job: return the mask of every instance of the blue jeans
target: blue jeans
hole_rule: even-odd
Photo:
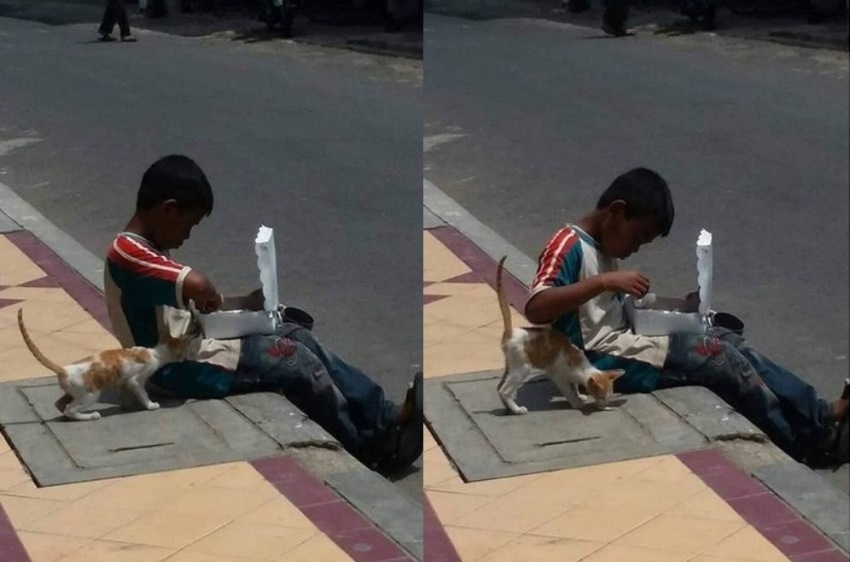
[[[281,392],[297,407],[331,434],[354,456],[360,456],[366,446],[374,440],[378,440],[394,426],[399,406],[385,398],[383,389],[359,369],[337,356],[317,341],[312,332],[296,324],[283,324],[276,334],[264,336],[260,335],[243,338],[240,358],[232,389],[233,393],[265,391]]]
[[[659,383],[659,388],[693,385],[707,387],[756,425],[778,446],[795,459],[802,458],[828,436],[833,421],[830,403],[819,397],[813,387],[795,374],[780,366],[747,345],[744,338],[726,329],[714,327],[706,334],[675,334],[670,337],[670,347]]]

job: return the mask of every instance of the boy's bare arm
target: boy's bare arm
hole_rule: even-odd
[[[205,313],[214,312],[221,308],[223,300],[222,296],[208,278],[196,270],[191,270],[185,278],[183,285],[183,299],[187,304],[189,300],[193,300],[198,311]]]
[[[634,271],[618,271],[604,273],[561,287],[553,287],[538,293],[531,298],[526,305],[525,312],[527,320],[535,324],[547,324],[553,322],[558,318],[577,309],[583,304],[605,291],[611,291],[629,294],[639,298],[644,296],[648,292],[650,284],[649,279],[641,273]]]

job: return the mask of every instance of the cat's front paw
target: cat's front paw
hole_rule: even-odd
[[[160,404],[157,402],[151,402],[146,405],[147,410],[156,410],[160,408]]]

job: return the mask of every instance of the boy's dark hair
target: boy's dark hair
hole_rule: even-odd
[[[674,207],[669,188],[666,182],[657,172],[644,168],[635,168],[618,176],[600,197],[597,204],[597,209],[602,209],[607,207],[616,200],[622,200],[626,203],[625,212],[627,218],[640,217],[648,217],[655,220],[659,234],[664,237],[668,235],[672,226],[674,218]]]
[[[211,214],[213,207],[213,194],[208,180],[201,168],[191,159],[182,155],[169,155],[159,159],[147,169],[143,176],[141,185],[138,191],[136,206],[137,210],[147,210],[166,200],[173,199],[177,201],[179,211],[194,210],[200,210],[206,215]]]

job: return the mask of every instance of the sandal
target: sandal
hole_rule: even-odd
[[[110,35],[106,34],[100,34],[100,35],[97,40],[100,42],[112,42],[116,41],[116,39]]]

